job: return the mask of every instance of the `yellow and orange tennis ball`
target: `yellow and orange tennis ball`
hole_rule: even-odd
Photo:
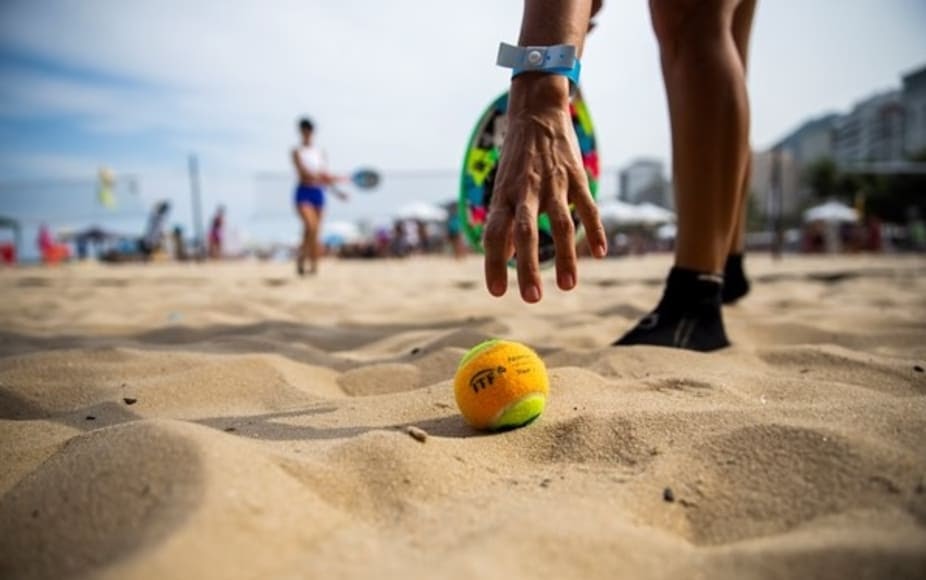
[[[454,385],[456,400],[462,415],[469,424],[478,429],[497,430],[522,426],[534,420],[543,412],[549,390],[549,380],[544,363],[536,353],[525,345],[516,342],[493,339],[480,343],[464,355],[455,374]]]

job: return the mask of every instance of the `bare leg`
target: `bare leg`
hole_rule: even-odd
[[[734,254],[743,255],[745,248],[745,235],[746,219],[748,211],[748,197],[749,181],[751,166],[751,161],[748,161],[746,170],[740,191],[739,202],[739,209],[736,216],[737,221],[733,229],[730,245],[729,254]]]
[[[751,164],[751,152],[747,161],[739,198],[739,209],[737,213],[737,221],[731,234],[730,248],[724,268],[724,278],[722,294],[722,303],[727,304],[734,304],[750,291],[750,283],[745,273],[744,262],[746,218],[748,211],[748,194]],[[748,59],[749,43],[756,4],[756,0],[743,0],[734,12],[732,32],[737,51],[744,73],[748,70]]]
[[[706,273],[721,274],[740,207],[739,200],[748,158],[748,106],[745,83],[745,73],[732,33],[734,14],[741,0],[651,0],[653,25],[660,44],[663,74],[666,87],[672,128],[673,164],[679,219],[676,249],[676,266]]]
[[[673,167],[679,223],[674,267],[670,273],[662,299],[655,309],[619,340],[616,345],[650,344],[704,351],[716,350],[728,345],[721,312],[722,276],[741,207],[741,197],[749,155],[748,140],[749,117],[744,68],[732,33],[735,11],[744,0],[650,0],[653,25],[659,43],[672,130]]]
[[[748,60],[749,44],[757,0],[742,0],[734,13],[732,25],[732,32],[736,48],[745,77],[748,68]],[[740,193],[740,209],[737,214],[737,222],[733,229],[729,254],[742,254],[745,248],[745,226],[748,204],[748,194],[751,163],[751,154],[747,159],[747,165],[743,177]]]
[[[313,207],[312,210],[315,216],[315,226],[311,231],[311,238],[309,242],[310,273],[313,274],[317,272],[318,268],[318,264],[321,252],[320,238],[320,233],[322,217],[322,209]]]
[[[304,272],[304,263],[306,258],[310,258],[310,272],[314,273],[317,269],[318,250],[317,249],[317,241],[319,222],[319,216],[314,207],[309,204],[298,204],[297,209],[298,213],[303,224],[303,235],[297,258],[297,270],[301,276]]]

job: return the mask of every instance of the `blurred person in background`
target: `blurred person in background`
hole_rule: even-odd
[[[447,239],[451,247],[453,257],[459,260],[466,256],[466,246],[462,236],[460,219],[458,206],[455,202],[449,209],[448,218],[446,224],[446,229]]]
[[[150,260],[154,253],[160,250],[164,239],[164,234],[163,230],[170,210],[170,203],[166,200],[162,200],[155,205],[149,218],[148,224],[144,234],[138,241],[138,249],[142,256],[146,260]]]
[[[302,118],[298,125],[302,143],[291,151],[291,158],[296,172],[298,184],[295,191],[294,200],[297,212],[303,226],[303,233],[301,243],[297,253],[297,273],[301,276],[305,274],[305,260],[309,261],[308,273],[313,275],[317,272],[321,249],[319,240],[326,197],[326,190],[330,189],[343,200],[347,200],[346,194],[332,187],[345,179],[329,173],[325,154],[314,142],[314,124],[307,118]]]
[[[217,209],[212,219],[209,233],[208,246],[208,254],[210,259],[216,260],[222,258],[225,220],[225,207],[220,205]]]

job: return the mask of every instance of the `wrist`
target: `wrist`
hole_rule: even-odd
[[[527,72],[519,75],[512,80],[509,98],[509,110],[533,110],[547,108],[567,108],[570,100],[570,86],[569,81],[565,76],[536,72]]]
[[[545,105],[564,105],[579,82],[581,67],[576,46],[565,44],[546,46],[514,46],[500,43],[496,64],[502,67],[512,69],[512,88],[511,95],[517,107],[520,99],[526,99],[527,103]]]

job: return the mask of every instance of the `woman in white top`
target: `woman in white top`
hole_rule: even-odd
[[[325,188],[345,179],[328,173],[324,153],[312,143],[314,126],[309,119],[304,118],[299,122],[302,144],[292,150],[292,160],[296,169],[298,184],[295,191],[295,203],[298,214],[303,223],[303,238],[297,257],[297,272],[301,275],[305,274],[304,263],[307,257],[310,263],[309,274],[316,274],[320,250],[319,235],[325,202]],[[346,201],[347,196],[339,190],[332,188],[335,194]]]

